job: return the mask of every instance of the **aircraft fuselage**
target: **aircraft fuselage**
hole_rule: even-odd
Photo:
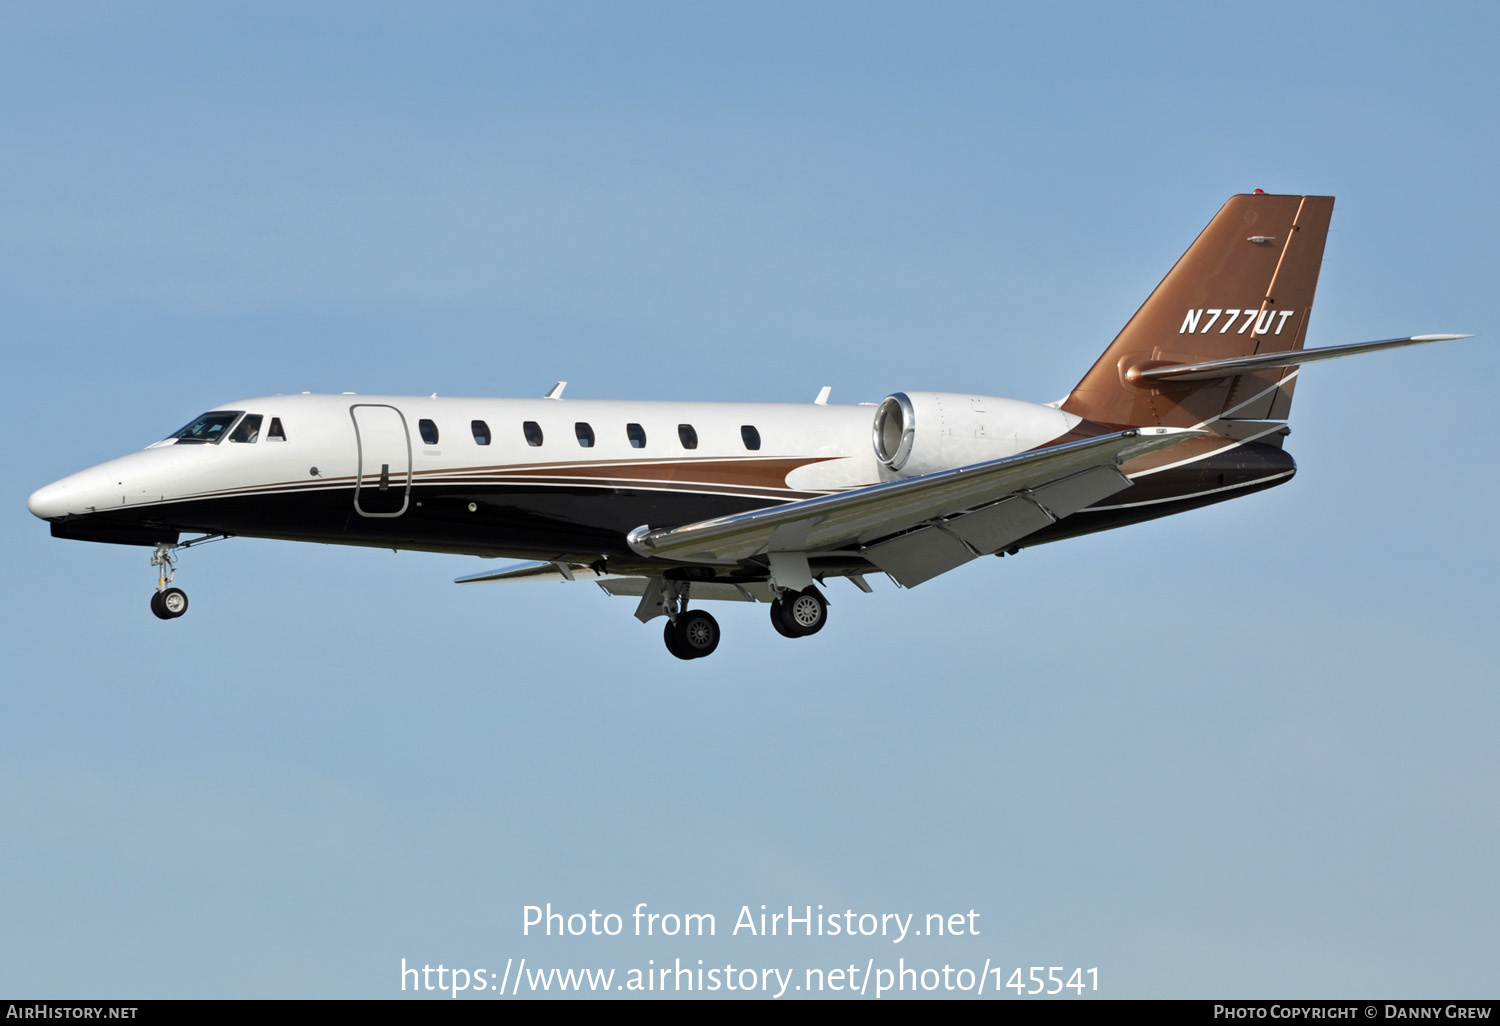
[[[878,458],[871,439],[875,405],[758,404],[334,395],[285,395],[246,400],[215,408],[227,420],[211,439],[171,439],[67,477],[34,493],[28,507],[61,537],[151,545],[196,532],[529,559],[642,562],[624,541],[629,530],[694,522],[902,478]],[[1288,479],[1295,465],[1279,448],[1263,444],[1231,445],[1221,438],[1182,467],[1146,472],[1124,502],[1104,501],[1096,515],[1065,523],[1070,535],[1147,519]],[[954,466],[976,456],[994,459],[1102,430],[1045,405],[982,397],[1005,407],[986,438],[963,438]],[[252,417],[261,418],[254,437],[236,441],[235,434]]]

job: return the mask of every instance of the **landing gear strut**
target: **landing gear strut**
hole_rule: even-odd
[[[186,613],[188,606],[188,598],[183,590],[171,586],[176,570],[176,550],[185,549],[208,542],[222,540],[230,536],[226,534],[208,534],[176,544],[161,542],[157,543],[150,561],[151,566],[159,568],[156,591],[150,601],[151,610],[157,617],[166,620],[175,619]]]
[[[159,568],[157,588],[150,601],[152,612],[159,618],[165,620],[174,619],[181,616],[188,610],[188,600],[186,594],[181,589],[170,586],[175,575],[176,558],[173,552],[174,546],[159,541],[151,558],[151,565]]]

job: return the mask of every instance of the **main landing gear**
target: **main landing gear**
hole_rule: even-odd
[[[717,647],[721,636],[719,624],[713,616],[705,611],[681,609],[686,600],[686,595],[679,592],[669,597],[668,603],[679,606],[676,610],[668,606],[668,619],[663,632],[665,646],[677,658],[688,660],[710,655]],[[770,619],[775,630],[784,637],[793,638],[810,636],[822,629],[827,619],[827,602],[817,588],[811,586],[799,592],[783,592],[770,606]]]
[[[712,615],[702,610],[690,610],[680,614],[665,625],[664,640],[667,648],[675,656],[684,660],[698,658],[711,654],[717,647],[721,636],[720,627]]]
[[[784,637],[793,638],[809,636],[821,630],[827,621],[827,602],[815,587],[809,586],[799,592],[785,592],[771,604],[770,617],[773,627]]]
[[[706,611],[687,609],[690,582],[674,580],[660,580],[654,582],[643,597],[637,616],[644,621],[664,614],[667,618],[663,634],[665,646],[676,658],[688,660],[710,655],[719,645],[721,633],[717,620]]]

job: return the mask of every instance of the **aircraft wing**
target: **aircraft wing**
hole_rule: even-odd
[[[636,528],[626,538],[636,554],[682,562],[730,565],[759,556],[769,556],[774,576],[779,553],[800,555],[805,574],[805,554],[856,547],[870,561],[909,587],[979,555],[993,552],[1043,526],[1131,485],[1117,464],[1205,433],[1194,429],[1153,427],[1132,429],[936,473],[666,529]]]
[[[542,561],[512,565],[456,578],[454,583],[509,582],[569,582],[582,580],[597,584],[605,593],[614,596],[643,597],[651,586],[651,577],[645,575],[600,573],[588,565],[563,561]],[[760,581],[730,582],[693,582],[692,595],[695,600],[719,600],[770,603],[775,597],[767,583]]]
[[[589,580],[608,580],[619,579],[619,575],[601,575],[586,565],[560,561],[516,564],[456,578],[454,583],[468,583],[518,581],[536,582],[541,581],[572,581],[581,576]]]

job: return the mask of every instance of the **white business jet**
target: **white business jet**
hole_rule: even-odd
[[[1066,399],[1048,405],[983,395],[907,391],[856,407],[829,405],[827,389],[807,405],[565,400],[561,382],[542,399],[503,399],[301,394],[244,400],[213,408],[160,442],[40,488],[27,503],[57,537],[148,546],[159,573],[151,608],[163,620],[183,615],[188,597],[172,583],[179,551],[212,538],[243,536],[525,559],[531,562],[461,577],[459,581],[592,581],[609,594],[636,597],[639,620],[665,617],[665,646],[682,660],[706,656],[720,643],[717,619],[690,601],[767,602],[774,630],[791,639],[818,633],[828,616],[821,584],[842,577],[868,593],[867,575],[882,572],[909,588],[978,558],[1177,513],[1285,483],[1297,469],[1283,444],[1295,380],[1303,363],[1464,335],[1420,335],[1317,349],[1303,349],[1333,198],[1256,194],[1231,197]]]

